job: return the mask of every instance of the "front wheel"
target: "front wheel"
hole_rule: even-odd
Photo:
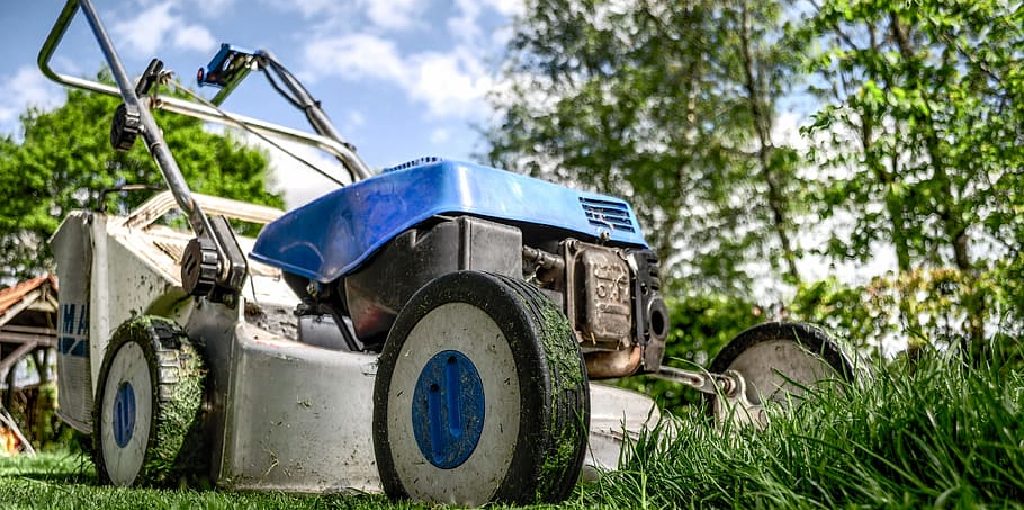
[[[178,324],[164,318],[144,316],[134,318],[118,327],[109,343],[100,370],[93,418],[94,442],[93,454],[100,482],[123,486],[142,485],[170,485],[177,481],[179,476],[190,476],[205,472],[201,422],[205,372],[200,356]]]
[[[589,390],[581,351],[564,314],[532,285],[508,277],[472,271],[463,271],[438,277],[416,292],[398,316],[380,357],[374,395],[373,437],[377,462],[384,489],[389,497],[476,506],[494,500],[521,504],[562,501],[571,493],[582,467],[589,427]]]

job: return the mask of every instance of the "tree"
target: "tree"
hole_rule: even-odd
[[[786,198],[799,191],[794,175],[799,159],[797,153],[792,148],[776,146],[773,137],[777,100],[786,95],[795,80],[800,54],[782,38],[781,3],[770,1],[736,0],[722,4],[722,21],[726,34],[732,34],[724,46],[724,56],[737,60],[728,67],[739,71],[735,78],[740,84],[740,95],[747,117],[744,121],[754,136],[757,170],[755,179],[764,189],[756,201],[769,211],[765,221],[774,232],[779,244],[778,251],[785,262],[785,274],[791,283],[797,284],[801,281],[798,266],[799,251],[792,239],[792,200]]]
[[[805,43],[822,42],[825,49],[811,61],[811,70],[818,75],[824,103],[808,133],[825,138],[817,148],[820,162],[837,170],[823,184],[822,215],[851,214],[855,219],[854,236],[832,239],[832,254],[843,257],[869,258],[880,242],[893,244],[901,274],[921,266],[954,266],[971,280],[990,264],[991,244],[1003,244],[1012,255],[1020,241],[1012,229],[1000,225],[1017,205],[1006,201],[1007,192],[1014,188],[1022,167],[1021,65],[1019,58],[1024,32],[1017,8],[995,1],[916,0],[912,2],[826,0],[816,8],[802,35]],[[967,328],[973,340],[982,338],[984,298],[969,287],[962,290],[972,312]],[[912,329],[917,319],[906,312],[906,320]]]
[[[1020,63],[1011,63],[1013,47],[1021,45],[1024,29],[1011,11],[997,2],[970,2],[927,0],[900,2],[830,0],[819,6],[810,26],[812,36],[826,42],[826,48],[810,66],[822,78],[825,102],[809,132],[830,135],[820,148],[823,163],[839,168],[825,196],[825,214],[834,214],[838,206],[857,211],[858,231],[866,233],[837,248],[855,256],[868,256],[871,242],[888,235],[894,243],[901,272],[916,264],[952,265],[963,271],[973,269],[978,257],[971,252],[986,216],[1003,208],[984,207],[997,183],[1021,164],[1020,116],[1014,115],[1012,68],[1020,72]],[[882,203],[888,216],[869,212]],[[888,228],[876,222],[888,221]]]
[[[798,250],[792,238],[791,200],[801,195],[792,191],[796,152],[774,144],[771,138],[776,98],[784,92],[794,60],[771,44],[769,34],[778,33],[778,4],[738,0],[725,3],[706,1],[694,2],[535,0],[529,2],[508,49],[505,69],[511,89],[492,98],[500,117],[488,133],[491,163],[513,170],[625,197],[631,202],[669,276],[681,286],[736,294],[751,290],[750,266],[766,261],[796,281]]]
[[[160,172],[141,142],[126,154],[114,151],[108,141],[110,121],[119,101],[115,98],[73,90],[68,92],[66,104],[50,112],[30,109],[20,117],[24,136],[19,143],[8,138],[0,140],[0,193],[5,197],[0,203],[0,265],[5,276],[21,277],[46,272],[50,265],[50,252],[46,242],[68,212],[78,209],[95,209],[102,204],[111,212],[123,212],[142,203],[157,191],[153,190],[125,193],[102,193],[121,184],[141,184],[165,188]],[[192,191],[279,207],[284,206],[281,197],[266,191],[268,163],[265,156],[230,135],[218,135],[205,131],[200,120],[163,112],[155,112],[157,123],[162,127],[165,139]],[[257,232],[247,225],[242,233],[251,235]]]

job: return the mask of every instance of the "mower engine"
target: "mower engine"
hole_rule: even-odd
[[[484,271],[524,280],[538,287],[565,315],[584,354],[590,379],[616,378],[659,369],[664,352],[668,320],[660,288],[656,255],[636,240],[640,230],[627,203],[609,197],[580,195],[570,189],[526,177],[470,164],[428,158],[385,171],[379,179],[393,181],[391,199],[404,193],[403,185],[426,186],[421,180],[440,176],[435,192],[444,196],[449,178],[462,172],[491,177],[510,187],[529,187],[541,193],[571,194],[569,206],[551,208],[548,226],[523,221],[532,201],[507,197],[488,205],[506,218],[460,214],[459,208],[471,203],[477,211],[488,197],[463,192],[457,203],[440,205],[451,212],[427,216],[413,226],[388,237],[351,272],[328,280],[319,267],[305,266],[293,247],[293,238],[312,228],[324,229],[322,217],[377,217],[385,208],[373,201],[352,200],[353,193],[336,193],[287,215],[279,223],[268,226],[254,250],[253,257],[286,269],[286,280],[303,301],[298,310],[301,340],[325,347],[357,351],[380,351],[400,311],[419,289],[437,277],[462,270]],[[360,228],[386,233],[388,224],[365,226],[335,220],[333,227],[347,231]],[[569,221],[584,223],[593,235],[570,232],[561,225]],[[320,262],[334,246],[315,247]],[[341,214],[341,209],[358,208],[359,215]],[[416,199],[403,203],[406,210],[417,203]]]

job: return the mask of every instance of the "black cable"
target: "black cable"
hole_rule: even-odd
[[[272,58],[265,58],[266,62],[271,65],[279,76],[294,76],[283,64]],[[312,99],[312,96],[303,84],[296,80],[292,80],[297,87],[301,89],[304,93]],[[314,99],[313,102],[319,102]]]
[[[351,151],[355,152],[355,147],[350,143],[344,140],[332,129],[320,125],[316,112],[321,107],[320,101],[313,98],[308,89],[281,63],[274,58],[271,53],[260,50],[255,54],[256,60],[260,69],[265,75],[274,90],[296,108],[303,112],[317,133],[334,139]],[[350,179],[354,182],[358,180],[357,172],[342,160],[342,166],[349,173]],[[288,91],[283,90],[274,78],[270,71],[289,87]],[[321,110],[320,115],[325,116]]]
[[[302,110],[305,108],[294,98],[290,95],[282,88],[280,86],[267,69],[261,66],[263,73],[273,90],[274,90],[290,104],[297,109]]]
[[[184,93],[194,100],[217,111],[224,118],[229,120],[235,125],[255,136],[316,172],[323,177],[335,183],[340,187],[344,187],[345,183],[321,169],[307,160],[283,147],[277,142],[256,130],[239,121],[231,114],[225,111],[191,90],[183,86],[178,80],[171,78],[169,81],[180,91]]]

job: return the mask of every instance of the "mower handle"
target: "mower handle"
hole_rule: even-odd
[[[371,176],[370,171],[358,156],[342,142],[331,138],[267,122],[250,117],[222,111],[206,105],[165,95],[154,97],[150,106],[163,110],[223,125],[231,125],[250,129],[261,134],[275,137],[320,149],[333,155],[353,171],[354,176],[363,179]],[[87,7],[85,11],[95,32],[96,26],[90,13],[93,9],[89,0],[68,0],[46,39],[38,55],[37,62],[38,68],[48,79],[66,86],[90,91],[121,98],[122,94],[119,88],[91,80],[76,77],[56,72],[50,67],[50,61],[54,52],[80,5],[84,1]],[[101,41],[101,46],[106,56],[107,50]],[[108,55],[107,59],[113,70],[113,65]],[[114,50],[111,44],[110,51]]]
[[[47,64],[75,14],[81,8],[105,57],[117,86],[114,90],[124,103],[119,108],[122,125],[122,139],[129,125],[134,133],[118,148],[129,149],[137,134],[141,134],[148,150],[156,162],[173,198],[187,217],[195,237],[184,251],[189,262],[181,265],[183,283],[189,276],[186,292],[199,297],[204,296],[232,306],[236,301],[234,297],[240,293],[247,269],[246,261],[226,220],[222,217],[211,219],[193,197],[176,161],[168,148],[148,106],[143,106],[104,27],[91,0],[68,0],[50,32],[38,57],[38,63],[42,73],[61,82]],[[221,293],[217,288],[227,289]]]
[[[63,80],[49,68],[49,61],[56,47],[63,37],[73,17],[81,7],[87,19],[114,77],[117,88],[105,86],[102,92],[117,96],[123,100],[126,108],[137,113],[142,135],[147,147],[158,164],[165,180],[182,210],[187,214],[190,225],[198,237],[208,236],[212,230],[208,219],[195,203],[177,164],[163,140],[159,130],[148,108],[142,107],[115,49],[90,0],[68,0],[50,32],[38,57],[38,64],[44,75],[51,79],[74,86],[74,81],[70,82]]]

